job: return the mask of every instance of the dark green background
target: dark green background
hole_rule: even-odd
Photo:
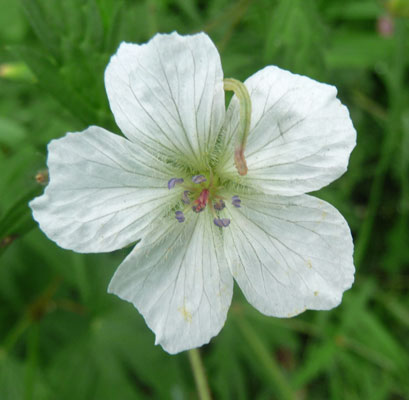
[[[191,33],[203,30],[214,40],[221,54],[225,76],[243,80],[269,63],[338,86],[340,99],[348,106],[359,137],[346,175],[316,195],[334,204],[349,221],[355,240],[356,282],[337,309],[327,312],[308,312],[289,320],[265,317],[249,306],[237,288],[224,330],[201,351],[214,399],[409,399],[408,329],[409,325],[409,133],[408,24],[409,6],[406,0],[377,1],[333,0],[215,0],[205,1],[183,0],[0,0],[0,400],[197,399],[187,353],[170,356],[154,344],[154,337],[137,311],[130,305],[105,292],[111,275],[130,249],[109,254],[82,255],[60,249],[43,235],[31,218],[26,202],[44,189],[33,177],[45,167],[46,145],[51,139],[95,124],[119,133],[109,109],[103,83],[104,68],[121,41],[144,42],[157,32]],[[394,34],[384,38],[377,30],[377,20],[389,13],[394,21]]]

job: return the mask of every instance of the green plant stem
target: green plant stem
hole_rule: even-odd
[[[241,315],[237,315],[235,320],[242,333],[243,336],[247,341],[256,358],[258,359],[265,372],[272,381],[274,385],[280,393],[279,398],[283,400],[294,400],[296,397],[290,385],[287,381],[278,364],[274,358],[270,356],[268,350],[253,328],[251,326]]]
[[[24,315],[17,323],[13,328],[11,328],[3,342],[3,343],[0,344],[0,347],[3,347],[6,352],[8,352],[12,349],[15,344],[23,334],[28,328],[30,326],[31,322],[30,318],[26,315]]]
[[[20,338],[32,324],[36,320],[40,319],[47,311],[47,307],[54,295],[60,284],[60,278],[56,277],[45,289],[44,291],[40,293],[28,307],[20,319],[13,328],[11,328],[7,336],[0,345],[0,347],[4,348],[6,352],[9,352]]]
[[[35,384],[36,372],[38,365],[38,347],[39,343],[40,329],[38,324],[34,323],[31,327],[28,337],[27,344],[27,351],[26,370],[24,382],[24,389],[25,387],[24,396],[24,400],[32,400],[34,397],[34,390]]]
[[[188,351],[189,358],[191,365],[199,396],[200,400],[211,400],[211,395],[205,371],[203,364],[201,360],[200,354],[198,349],[192,349]]]

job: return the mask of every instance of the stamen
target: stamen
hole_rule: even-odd
[[[192,181],[197,184],[199,184],[205,182],[206,182],[207,179],[206,179],[204,175],[196,175],[192,177]]]
[[[225,203],[221,198],[219,201],[214,203],[213,205],[214,209],[220,211],[224,209],[225,207]]]
[[[186,190],[186,192],[185,190],[182,196],[182,202],[185,204],[190,204],[190,200],[189,195],[190,192]]]
[[[217,218],[214,218],[214,224],[220,228],[229,226],[230,222],[230,219],[226,218],[221,219]]]
[[[175,217],[179,223],[181,223],[185,221],[185,217],[183,212],[181,211],[176,211],[175,213]]]
[[[241,206],[241,199],[236,195],[232,197],[232,203],[235,207],[240,208]]]
[[[176,184],[179,184],[184,182],[183,178],[171,178],[168,182],[168,188],[169,190],[174,188]]]
[[[251,116],[251,101],[249,93],[245,85],[236,79],[226,78],[224,81],[224,90],[233,91],[239,100],[240,108],[240,130],[238,133],[238,141],[237,139],[234,155],[235,165],[240,175],[246,175],[248,170],[244,154],[248,135],[250,130]]]

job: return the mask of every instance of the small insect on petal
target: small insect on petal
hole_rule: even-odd
[[[44,186],[48,184],[49,180],[49,173],[47,169],[45,169],[40,171],[35,175],[35,179],[37,183]]]
[[[181,211],[176,211],[175,213],[175,217],[179,223],[181,223],[185,221],[185,217],[183,212]]]
[[[196,175],[192,177],[192,181],[197,184],[199,184],[204,182],[208,179],[204,178],[206,177],[202,175]]]
[[[241,206],[241,199],[236,195],[232,197],[232,203],[235,207],[240,208]]]
[[[225,227],[229,226],[230,222],[230,219],[226,218],[221,219],[217,218],[214,218],[214,224],[219,227]]]
[[[225,208],[225,203],[221,198],[219,201],[214,203],[214,209],[219,211]]]
[[[189,191],[184,191],[183,195],[182,196],[182,202],[185,204],[190,204]]]
[[[169,190],[174,188],[176,184],[179,184],[184,182],[183,178],[171,178],[168,182],[168,188]]]

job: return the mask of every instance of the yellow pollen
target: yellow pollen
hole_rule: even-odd
[[[178,310],[182,315],[185,321],[189,323],[193,322],[192,321],[192,314],[187,310],[185,305],[182,305],[184,306],[178,308]]]

